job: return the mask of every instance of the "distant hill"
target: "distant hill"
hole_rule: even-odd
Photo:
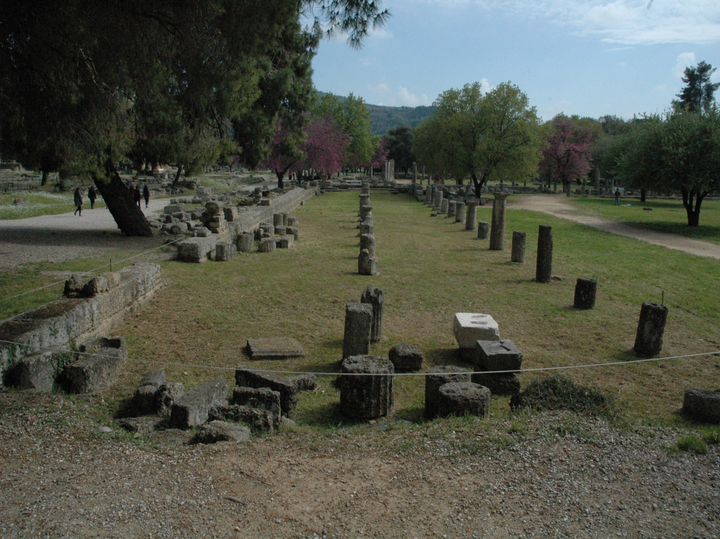
[[[415,127],[434,114],[435,108],[431,106],[407,107],[397,107],[365,104],[369,112],[373,131],[376,135],[383,135],[393,128],[404,125],[411,127]],[[342,102],[345,98],[342,96],[335,96]],[[317,92],[321,97],[325,92]]]

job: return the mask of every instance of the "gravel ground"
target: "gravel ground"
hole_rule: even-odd
[[[92,420],[95,401],[1,390],[0,447],[4,472],[0,478],[0,535],[5,538],[44,537],[369,537],[720,537],[720,453],[714,445],[706,456],[687,452],[673,457],[667,451],[683,433],[671,429],[638,427],[617,428],[603,421],[562,413],[530,414],[514,421],[468,420],[408,426],[400,422],[321,433],[300,430],[254,439],[245,444],[185,445],[185,434],[171,431],[134,439],[114,425],[101,425]]]

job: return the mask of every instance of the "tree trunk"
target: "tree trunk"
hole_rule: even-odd
[[[278,188],[281,190],[285,189],[284,188],[284,177],[285,171],[280,171],[282,172],[276,172],[276,174],[278,181]]]
[[[688,226],[699,226],[699,220],[701,204],[703,199],[709,193],[705,192],[702,193],[693,191],[688,192],[684,187],[682,189],[683,204],[686,210],[688,221]]]
[[[179,163],[177,172],[173,181],[172,187],[176,187],[178,185],[179,181],[184,169],[184,165],[180,164]]]
[[[42,186],[46,186],[48,179],[49,174],[48,172],[43,170],[42,172],[41,185]]]
[[[483,179],[478,179],[477,175],[473,172],[471,176],[472,179],[476,197],[481,201],[481,191],[486,179],[483,175]]]
[[[645,189],[641,189],[641,195],[640,202],[645,204],[647,195],[647,190]]]
[[[153,236],[152,230],[140,207],[133,201],[131,189],[126,186],[115,169],[112,159],[108,158],[105,164],[107,179],[97,177],[93,174],[93,181],[104,200],[108,209],[112,215],[123,234],[127,236]]]

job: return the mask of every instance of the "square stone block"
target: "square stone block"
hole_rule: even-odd
[[[478,313],[456,313],[454,319],[453,332],[460,348],[464,348],[475,349],[477,340],[490,341],[499,341],[500,339],[498,324],[491,315]]]
[[[522,362],[522,354],[513,342],[509,340],[490,341],[488,340],[478,340],[476,343],[476,362],[475,366],[477,370],[490,371],[505,371],[520,370]]]

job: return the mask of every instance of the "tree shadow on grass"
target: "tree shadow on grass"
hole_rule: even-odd
[[[612,361],[619,361],[631,363],[640,360],[649,359],[645,356],[636,355],[633,349],[628,349],[626,350],[619,350],[611,354],[608,359]]]
[[[428,368],[441,365],[455,365],[465,367],[472,366],[472,362],[463,359],[458,348],[446,349],[448,348],[434,348],[425,351],[425,361]]]

